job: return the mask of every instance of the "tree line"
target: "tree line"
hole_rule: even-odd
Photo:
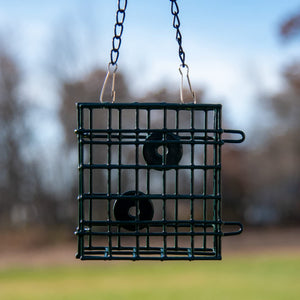
[[[59,107],[57,115],[62,131],[57,134],[63,137],[61,143],[57,143],[53,157],[39,155],[39,144],[30,126],[33,104],[22,97],[20,88],[24,79],[18,63],[2,42],[0,49],[0,123],[1,127],[0,144],[1,149],[0,162],[1,169],[0,176],[0,223],[4,228],[38,224],[42,226],[66,225],[74,228],[77,221],[77,154],[76,136],[73,131],[77,126],[75,101],[97,101],[99,97],[99,83],[103,82],[107,71],[97,68],[80,77],[56,76],[59,87]],[[272,115],[272,128],[253,123],[250,139],[258,138],[259,142],[253,148],[250,143],[244,146],[225,145],[222,150],[223,219],[240,220],[249,225],[259,225],[300,224],[300,203],[299,199],[300,189],[300,141],[298,135],[300,128],[300,60],[292,62],[285,67],[282,73],[285,85],[281,92],[261,98],[262,107]],[[291,40],[298,36],[300,31],[300,14],[296,14],[283,22],[279,35],[286,41]],[[163,89],[145,95],[138,101],[173,101],[179,97],[172,90]],[[137,98],[127,89],[127,83],[122,73],[118,72],[116,91],[119,99],[129,100]],[[49,159],[56,162],[50,177],[46,167]],[[197,91],[202,102],[206,91]],[[63,182],[63,188],[50,181],[54,177],[56,182]]]

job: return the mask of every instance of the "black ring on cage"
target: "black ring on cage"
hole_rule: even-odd
[[[116,200],[113,207],[115,219],[118,221],[136,221],[137,219],[140,221],[151,221],[153,217],[154,213],[153,205],[151,200],[146,198],[144,200],[138,197],[146,194],[139,191],[128,191],[121,195],[125,197]],[[136,230],[136,223],[123,223],[125,224],[120,224],[123,228],[132,231]],[[139,224],[137,229],[142,229],[148,226],[146,224]],[[138,205],[138,211],[136,216],[136,210]],[[133,197],[126,197],[131,195]]]
[[[144,158],[148,165],[162,165],[160,166],[166,165],[166,169],[169,170],[172,168],[167,166],[170,165],[177,165],[181,159],[183,154],[182,145],[177,142],[181,139],[177,135],[170,133],[165,133],[161,131],[157,131],[159,132],[154,132],[149,135],[146,139],[143,149],[143,154]],[[162,149],[162,152],[166,151],[166,157],[164,162],[164,153],[161,154],[158,152],[160,147],[164,147],[165,144],[166,150]],[[155,167],[156,170],[162,170],[161,168]],[[176,141],[176,143],[172,143],[172,141]]]

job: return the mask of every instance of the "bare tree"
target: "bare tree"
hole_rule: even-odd
[[[30,133],[26,125],[26,106],[21,102],[18,94],[18,90],[21,79],[20,72],[14,60],[2,44],[0,47],[0,124],[1,128],[0,143],[1,150],[0,163],[1,170],[0,181],[1,208],[0,213],[1,218],[0,222],[8,225],[12,222],[27,221],[34,209],[31,202],[31,179],[29,169],[29,165],[25,160],[23,151],[26,147],[26,143],[30,140]]]
[[[299,223],[300,209],[298,196],[300,191],[300,172],[299,174],[300,162],[299,156],[300,150],[299,134],[300,126],[300,63],[296,60],[285,67],[282,74],[285,84],[284,88],[281,91],[265,100],[265,104],[268,110],[272,112],[275,120],[272,130],[266,137],[262,144],[255,151],[249,152],[247,158],[249,169],[247,198],[246,209],[246,217],[249,222],[255,224],[265,223],[284,224]],[[300,36],[300,13],[299,12],[287,18],[282,24],[280,28],[280,36],[286,41],[293,40]]]

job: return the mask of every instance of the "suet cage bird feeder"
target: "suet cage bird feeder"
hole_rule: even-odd
[[[224,130],[221,125],[221,104],[125,103],[78,103],[78,128],[76,132],[78,137],[79,165],[79,225],[76,232],[78,239],[78,249],[77,258],[84,260],[205,260],[221,259],[221,236],[240,234],[243,226],[237,222],[223,222],[221,214],[221,148],[224,143],[241,143],[244,139],[244,132],[237,130]],[[222,232],[223,225],[233,225],[237,227],[236,231]],[[229,139],[221,138],[225,132]],[[234,134],[239,137],[233,140]]]
[[[223,236],[240,234],[243,226],[238,222],[226,222],[222,220],[221,207],[222,200],[221,185],[221,148],[224,143],[241,143],[245,137],[243,131],[222,129],[221,104],[198,104],[190,80],[188,67],[185,63],[185,54],[182,47],[182,36],[180,30],[179,10],[176,0],[171,0],[171,11],[179,49],[181,83],[180,90],[180,103],[116,103],[115,80],[127,0],[118,1],[118,7],[108,71],[101,91],[99,103],[77,103],[78,127],[76,131],[78,142],[79,164],[78,226],[76,232],[78,239],[78,247],[77,258],[86,260],[221,260],[221,240]],[[184,71],[194,103],[183,103],[183,75]],[[111,102],[103,102],[104,89],[111,74],[112,76]],[[222,231],[227,224],[229,228],[235,228],[234,231]]]

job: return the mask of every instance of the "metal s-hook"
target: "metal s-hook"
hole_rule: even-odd
[[[115,82],[116,72],[118,67],[116,63],[114,66],[114,68],[115,69],[111,70],[112,63],[109,63],[108,66],[108,68],[106,76],[101,90],[100,97],[99,99],[102,104],[103,100],[103,97],[107,83],[107,82],[109,78],[111,73],[112,73],[112,86],[111,91],[112,103],[116,102],[115,101],[116,95],[115,86]]]
[[[188,65],[184,64],[181,64],[179,68],[179,71],[181,76],[180,93],[180,99],[181,103],[184,103],[183,96],[183,78],[184,76],[182,70],[183,68],[187,68],[186,75],[189,88],[191,95],[192,95],[194,104],[196,104],[197,100],[196,99],[196,95],[192,88],[189,76],[189,69]]]

